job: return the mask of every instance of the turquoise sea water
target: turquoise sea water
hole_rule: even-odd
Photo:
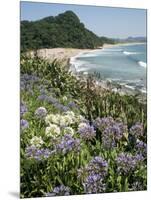
[[[95,72],[100,73],[101,77],[102,78],[100,79],[113,81],[127,86],[128,87],[132,89],[136,89],[136,88],[145,92],[146,90],[147,67],[146,45],[145,43],[141,44],[127,44],[119,46],[109,47],[111,48],[100,49],[85,53],[80,54],[72,59],[71,62],[74,66],[77,72],[84,72],[93,73]]]

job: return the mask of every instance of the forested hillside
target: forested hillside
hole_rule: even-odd
[[[46,48],[64,47],[71,48],[90,48],[92,49],[103,45],[103,43],[114,43],[114,41],[105,37],[99,37],[91,31],[87,29],[86,29],[84,24],[80,22],[80,20],[76,14],[71,11],[65,11],[67,12],[57,15],[59,16],[54,17],[52,16],[44,18],[40,20],[34,21],[22,21],[21,24],[21,51],[31,50],[35,49]]]

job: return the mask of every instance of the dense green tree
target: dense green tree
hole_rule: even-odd
[[[79,18],[76,15],[76,14],[71,11],[65,11],[67,12],[58,15],[58,16],[54,17],[50,16],[33,22],[34,21],[22,21],[21,24],[21,51],[34,50],[32,49],[49,48],[61,47],[74,48],[90,48],[92,49],[103,45],[103,43],[113,43],[114,41],[105,37],[99,37],[91,31],[85,28],[84,24],[80,22]]]

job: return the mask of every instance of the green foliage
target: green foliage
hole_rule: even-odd
[[[65,11],[67,12],[57,15],[59,16],[53,17],[47,17],[43,19],[34,22],[26,21],[22,21],[21,24],[21,51],[34,50],[34,49],[47,48],[63,47],[78,48],[90,48],[92,49],[103,45],[103,43],[113,43],[113,40],[103,37],[100,38],[92,32],[86,29],[83,23],[81,23],[78,17],[71,11]]]
[[[116,43],[115,40],[105,37],[100,37],[100,41],[101,39],[102,43],[111,44],[115,44]]]
[[[51,151],[56,141],[51,138],[46,137],[45,133],[47,125],[45,120],[37,118],[35,115],[35,110],[40,107],[46,108],[48,114],[62,115],[64,112],[55,107],[57,105],[46,101],[39,100],[38,97],[43,93],[42,89],[48,97],[51,96],[57,99],[59,103],[64,106],[68,106],[69,102],[74,102],[77,106],[71,109],[76,116],[82,115],[91,123],[98,117],[106,117],[110,116],[123,122],[127,125],[128,129],[137,122],[142,122],[144,129],[144,134],[141,139],[142,141],[146,142],[146,104],[141,104],[135,96],[122,95],[101,88],[96,86],[92,77],[86,78],[78,78],[69,71],[69,66],[66,66],[56,60],[51,63],[37,57],[33,58],[24,56],[21,56],[21,77],[24,76],[26,81],[31,74],[29,82],[25,84],[21,90],[21,99],[26,105],[29,111],[21,117],[29,122],[29,126],[26,130],[21,130],[21,170],[20,174],[21,178],[21,197],[25,198],[45,196],[45,194],[52,191],[54,187],[58,186],[63,184],[71,188],[71,194],[84,194],[83,179],[78,177],[78,170],[87,166],[94,156],[100,156],[108,162],[108,170],[104,182],[106,184],[106,188],[104,192],[118,192],[138,190],[146,190],[147,178],[147,169],[146,159],[136,168],[134,172],[130,172],[128,176],[118,173],[117,168],[116,160],[120,152],[132,153],[130,154],[134,155],[137,153],[134,142],[129,139],[130,133],[128,131],[119,143],[117,147],[110,149],[105,149],[102,144],[101,137],[102,132],[100,130],[96,130],[96,138],[92,141],[86,141],[81,139],[77,130],[78,122],[70,126],[75,130],[74,137],[80,140],[81,147],[79,152],[70,151],[64,155],[61,152],[40,161],[33,158],[28,158],[26,154],[26,147],[30,146],[31,140],[34,136],[40,137],[44,140],[43,148],[49,148]],[[138,182],[142,189],[133,187],[133,184]],[[62,131],[56,139],[62,138]],[[53,21],[55,18],[47,18],[47,20]],[[36,80],[33,76],[37,76]]]

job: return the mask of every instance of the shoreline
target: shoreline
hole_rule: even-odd
[[[80,54],[87,53],[99,50],[104,50],[102,49],[110,48],[118,46],[135,45],[144,44],[146,43],[140,43],[136,42],[138,43],[124,43],[108,44],[105,43],[103,46],[98,47],[94,49],[86,49],[70,48],[59,48],[61,47],[55,48],[50,48],[38,49],[36,52],[38,57],[40,57],[46,59],[51,60],[51,61],[55,59],[62,60],[66,61],[71,59],[73,57],[78,57],[79,55]],[[30,50],[32,51],[27,52],[27,55],[29,55],[33,57],[35,55],[35,51],[34,50]]]
[[[101,50],[118,46],[139,44],[143,44],[141,43],[118,43],[116,44],[105,44],[101,47],[100,47],[93,49],[85,49],[67,48],[59,48],[45,49],[41,49],[37,50],[37,56],[48,60],[48,61],[52,61],[55,59],[57,59],[62,62],[66,64],[68,63],[69,65],[70,70],[75,76],[80,77],[86,78],[88,74],[89,73],[79,73],[76,68],[74,64],[74,59],[82,54]],[[122,95],[126,94],[133,95],[134,95],[139,92],[143,95],[141,96],[146,96],[147,92],[136,91],[136,90],[128,87],[121,84],[121,85],[117,83],[117,84],[114,82],[106,80],[98,80],[96,77],[96,85],[108,90],[108,89],[114,92],[117,92]],[[34,51],[31,51],[27,53],[30,54],[28,55],[34,56]],[[120,88],[120,89],[117,88],[121,87]]]
[[[132,88],[134,87],[127,85],[125,82],[125,84],[110,80],[98,80],[96,76],[95,79],[96,84],[104,89],[106,89],[116,93],[119,93],[121,95],[139,95],[141,100],[144,102],[146,101],[147,91],[142,88],[143,89],[136,88]],[[77,70],[75,65],[74,63],[74,59],[84,53],[89,53],[95,51],[106,49],[118,46],[136,45],[144,44],[146,43],[140,43],[136,42],[138,43],[124,43],[110,44],[106,44],[101,47],[102,48],[98,48],[91,50],[90,50],[83,52],[78,53],[77,55],[70,58],[70,66],[71,70],[77,77],[81,77],[85,78],[89,75],[88,74],[87,72],[81,72]]]

